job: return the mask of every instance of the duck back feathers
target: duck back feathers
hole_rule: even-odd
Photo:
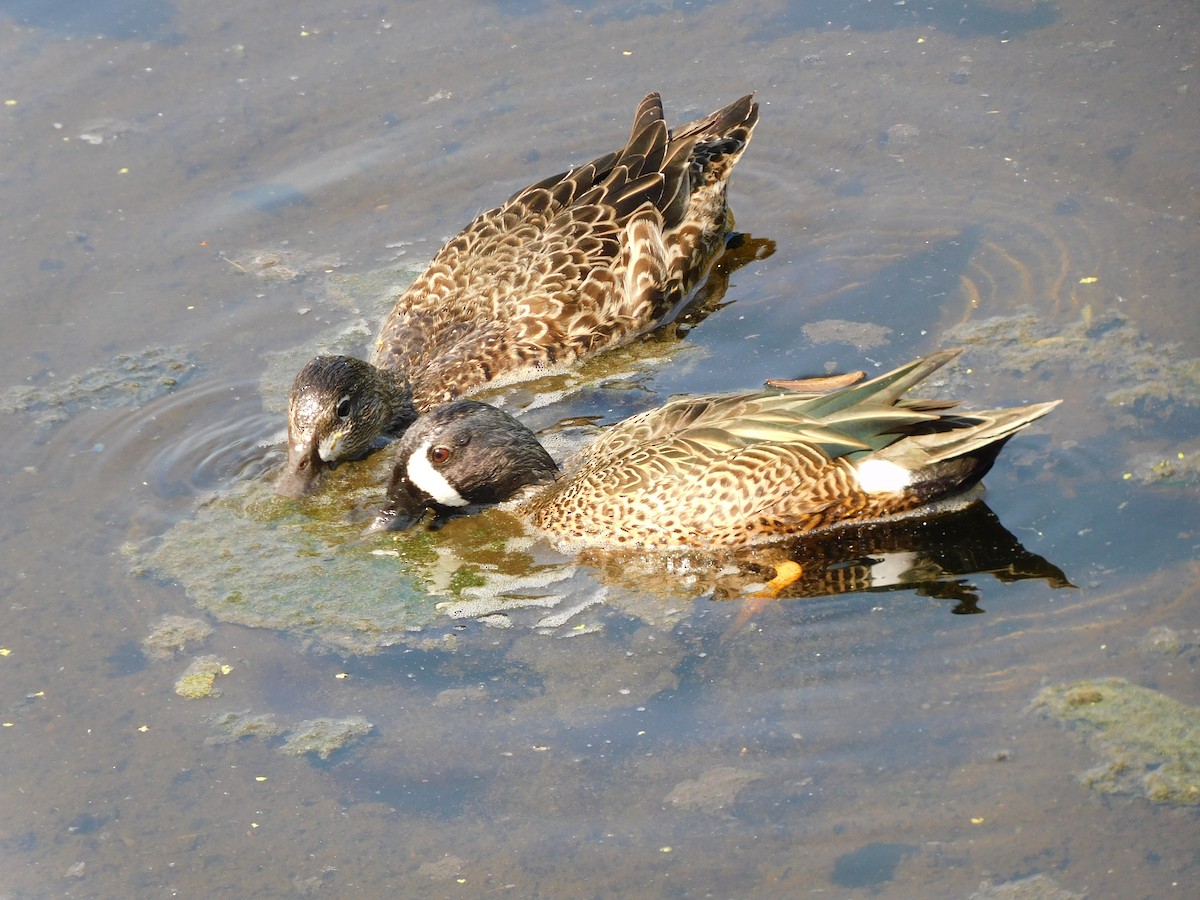
[[[669,133],[658,94],[650,94],[640,103],[627,145],[587,164],[533,184],[477,218],[440,250],[428,268],[398,300],[376,343],[370,362],[408,377],[417,409],[428,409],[492,381],[516,379],[571,362],[631,338],[666,316],[704,274],[726,231],[725,185],[730,171],[744,150],[759,116],[751,95]]]

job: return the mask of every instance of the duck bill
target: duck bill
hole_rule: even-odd
[[[320,456],[316,440],[310,443],[297,445],[289,441],[289,456],[285,467],[276,480],[275,489],[280,496],[294,499],[306,496],[314,492],[318,486],[322,475],[327,467]]]
[[[400,509],[393,503],[389,503],[379,511],[366,530],[367,534],[389,531],[404,531],[416,525],[421,519],[427,510],[423,505],[414,509]]]
[[[394,478],[388,490],[388,498],[386,503],[380,510],[368,529],[368,533],[387,531],[402,531],[411,528],[420,521],[431,506],[431,498],[425,493],[417,488],[407,477]]]

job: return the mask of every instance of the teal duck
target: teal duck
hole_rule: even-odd
[[[986,474],[1006,440],[1054,408],[1060,401],[978,412],[953,412],[951,401],[908,399],[903,396],[962,351],[950,350],[931,354],[871,380],[819,392],[783,388],[738,395],[679,399],[616,424],[567,462],[563,473],[530,431],[503,411],[473,400],[459,400],[422,415],[401,437],[386,502],[371,530],[399,530],[417,523],[429,509],[440,515],[515,498],[515,509],[559,544],[611,547],[732,549],[853,523],[881,521],[907,515],[971,488]]]
[[[396,300],[367,361],[344,356],[319,356],[304,367],[292,385],[288,422],[288,462],[276,485],[281,494],[298,497],[315,489],[322,470],[340,461],[359,458],[403,432],[417,414],[490,384],[528,379],[630,340],[667,317],[703,277],[733,224],[726,205],[726,184],[758,121],[758,106],[750,94],[705,117],[669,132],[658,93],[651,93],[638,106],[630,138],[623,147],[579,167],[535,183],[480,216],[442,247],[422,275]]]

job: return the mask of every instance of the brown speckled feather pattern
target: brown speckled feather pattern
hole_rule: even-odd
[[[668,133],[659,96],[651,93],[640,103],[626,147],[520,191],[501,206],[482,214],[441,249],[427,269],[400,298],[382,329],[370,360],[378,367],[403,373],[411,382],[415,407],[425,409],[458,397],[490,381],[526,378],[623,342],[652,326],[688,294],[718,251],[727,228],[726,180],[751,137],[759,113],[750,95],[706,117]]]
[[[979,480],[1004,440],[1053,408],[1056,403],[947,416],[948,402],[903,399],[899,396],[957,353],[937,354],[862,385],[822,395],[769,391],[746,395],[678,400],[615,425],[571,461],[562,477],[523,503],[522,509],[536,525],[564,542],[621,547],[730,547],[764,542],[839,524],[898,516],[927,504],[948,484],[936,479],[901,490],[865,492],[855,472],[855,462],[868,456],[936,474],[938,465],[957,466],[952,478]],[[984,462],[970,460],[972,454],[982,455]]]

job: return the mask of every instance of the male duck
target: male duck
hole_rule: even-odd
[[[385,439],[398,436],[417,414],[496,380],[519,381],[629,340],[666,316],[703,276],[732,224],[726,206],[726,185],[730,172],[746,148],[758,119],[758,105],[750,94],[703,118],[668,132],[659,94],[651,93],[640,102],[627,145],[580,167],[537,182],[477,218],[440,250],[423,274],[397,299],[367,362],[343,356],[322,356],[308,363],[294,380],[289,406],[288,463],[277,485],[280,493],[295,497],[312,491],[324,466],[365,455]]]
[[[562,474],[531,432],[506,413],[476,401],[460,400],[421,416],[401,438],[385,505],[371,530],[400,530],[417,522],[428,508],[443,514],[471,504],[491,504],[519,496],[517,510],[561,544],[617,547],[730,549],[844,524],[876,521],[906,514],[971,488],[986,474],[1007,439],[1054,408],[1058,402],[972,413],[951,413],[952,402],[901,398],[962,351],[948,350],[919,359],[875,379],[821,393],[776,389],[734,396],[679,399],[616,424],[568,462]]]

